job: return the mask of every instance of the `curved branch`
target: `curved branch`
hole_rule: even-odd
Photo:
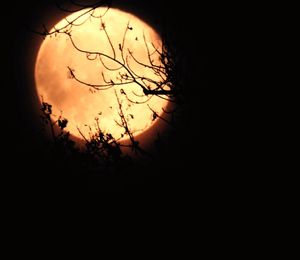
[[[75,10],[65,9],[67,8],[61,7],[63,6],[59,4],[58,1],[54,0],[54,3],[58,9],[64,12],[71,13],[77,12],[82,10],[85,8],[80,7],[79,9]]]
[[[145,35],[143,32],[143,38],[145,46],[147,51],[147,55],[150,63],[152,67],[161,68],[165,69],[165,68],[154,64],[152,60],[151,59],[151,55],[154,55],[150,53],[149,47],[146,40]],[[161,55],[162,55],[157,49],[156,47],[155,50]]]
[[[66,20],[67,24],[64,26],[51,32],[49,32],[45,26],[43,26],[44,31],[42,32],[34,30],[31,30],[35,33],[44,36],[51,35],[57,33],[61,33],[63,29],[67,29],[70,25],[70,27],[75,26],[79,26],[85,23],[92,15],[92,17],[96,17],[94,14],[95,9],[102,6],[107,5],[107,8],[103,15],[101,15],[97,18],[103,17],[107,12],[110,8],[111,4],[111,0],[104,0],[96,2],[95,4],[83,5],[71,0],[71,3],[76,6],[80,7],[79,9],[75,10],[66,9],[60,5],[57,1],[55,1],[55,5],[56,5],[58,9],[64,12],[73,13],[87,9],[87,10],[70,21]],[[89,13],[89,17],[85,20],[79,24],[75,24],[76,21]]]
[[[103,29],[108,40],[111,48],[113,52],[113,59],[116,59],[116,55],[115,50],[112,43],[110,38],[106,29],[105,23],[102,21],[102,17],[100,17],[101,24],[102,28]]]
[[[70,21],[72,22],[68,21],[67,17],[65,18],[64,18],[67,23],[72,26],[80,26],[87,22],[90,18],[91,17],[88,17],[84,20],[81,22],[77,24],[75,24],[75,21]],[[94,10],[95,9],[91,10],[93,13]],[[56,29],[56,31],[59,30],[61,29]]]
[[[147,97],[147,100],[143,101],[134,101],[128,98],[127,94],[125,92],[125,96],[128,101],[135,104],[144,104],[151,100],[151,99],[153,96],[154,95],[150,95],[148,99]],[[144,96],[145,98],[145,95]]]
[[[124,48],[125,44],[126,36],[129,26],[129,20],[126,26],[126,30],[125,28],[124,34],[122,40],[122,44],[123,45],[119,46],[119,48],[121,52],[121,56],[124,64],[125,64],[124,53]]]
[[[164,76],[165,77],[167,77],[166,73],[166,69],[163,67],[156,67],[145,64],[141,62],[134,57],[133,52],[128,49],[128,51],[130,55],[136,63],[142,66],[149,68],[153,70],[155,75],[159,76],[162,80],[165,80]],[[164,70],[161,70],[162,69]]]
[[[139,85],[143,90],[146,95],[145,91],[147,91],[147,89],[139,82],[136,79],[130,70],[123,63],[116,59],[104,53],[100,52],[90,51],[86,51],[79,48],[74,42],[72,38],[70,33],[60,32],[61,33],[68,35],[74,48],[80,52],[83,53],[96,54],[100,56],[103,56],[109,59],[122,66],[130,75],[133,79],[133,83],[135,83]],[[93,84],[88,84],[90,83],[81,82],[84,84],[89,86],[93,86]]]
[[[81,80],[75,75],[73,70],[68,66],[67,68],[68,68],[72,78],[73,78],[78,82],[82,84],[93,88],[97,90],[106,90],[114,86],[124,85],[132,83],[134,83],[134,81],[124,82],[113,82],[111,79],[109,83],[103,84],[93,84],[85,82]],[[104,80],[106,83],[105,79]]]
[[[136,63],[137,63],[142,66],[152,69],[156,71],[156,70],[161,72],[164,73],[166,72],[159,69],[165,69],[164,67],[160,66],[155,66],[151,65],[151,66],[141,62],[135,58],[135,55],[134,57],[133,52],[128,49],[127,49],[130,55]]]
[[[136,94],[133,90],[132,92],[133,94],[138,97],[145,97],[144,93],[143,95],[140,95]]]
[[[48,30],[44,24],[42,25],[44,31],[43,32],[35,30],[30,30],[34,33],[44,36],[50,36],[54,34],[55,35],[58,33],[64,33],[69,34],[73,26],[80,26],[86,22],[89,18],[88,18],[83,22],[79,24],[75,24],[76,21],[85,15],[89,13],[94,11],[97,7],[94,7],[87,10],[87,11],[81,14],[75,18],[71,21],[68,21],[65,17],[65,21],[68,23],[57,30],[54,26],[54,30],[52,32]],[[65,31],[62,30],[67,30]],[[84,10],[83,8],[82,10]],[[79,9],[78,11],[80,11]]]
[[[97,55],[95,55],[95,58],[91,57],[92,54],[87,53],[86,55],[87,59],[92,61],[97,59]]]
[[[101,57],[101,55],[99,55],[99,59],[102,64],[104,68],[110,71],[116,71],[122,69],[123,66],[121,66],[117,68],[111,68],[106,65]]]
[[[83,5],[85,4],[78,3],[74,0],[70,0],[70,2],[74,5],[79,7],[86,8],[91,6],[91,4]],[[98,6],[106,4],[106,2],[111,3],[111,1],[103,0],[99,1],[96,3],[92,5],[94,6]]]
[[[77,2],[73,0],[69,0],[69,1],[73,6],[78,7],[80,7],[77,10],[69,9],[64,8],[57,0],[54,0],[54,2],[57,8],[62,11],[65,12],[72,13],[80,11],[86,8],[94,7],[98,7],[106,5],[109,7],[111,4],[111,0],[103,0],[99,1],[94,4],[89,4],[85,5]]]
[[[100,18],[104,17],[106,13],[107,13],[111,6],[111,3],[109,3],[107,7],[107,8],[104,13],[99,15],[99,16],[94,15],[94,13],[93,13],[90,15],[94,18]],[[111,2],[110,0],[109,2]]]

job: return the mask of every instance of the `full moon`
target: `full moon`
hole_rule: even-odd
[[[60,116],[69,120],[66,129],[74,137],[83,138],[82,134],[88,138],[92,132],[96,130],[96,120],[100,126],[101,130],[112,135],[116,139],[127,138],[124,134],[124,129],[120,124],[120,105],[132,134],[137,135],[150,128],[154,124],[153,111],[162,116],[163,110],[168,105],[168,101],[157,96],[145,96],[140,85],[127,79],[128,73],[119,63],[126,63],[140,83],[145,78],[153,80],[146,83],[149,89],[153,89],[157,86],[153,82],[159,82],[161,76],[152,69],[150,65],[162,66],[159,54],[163,45],[159,34],[147,24],[132,14],[116,9],[100,7],[92,13],[86,13],[86,9],[73,13],[57,23],[50,31],[50,33],[59,30],[57,34],[50,34],[46,36],[40,47],[35,64],[35,77],[36,89],[41,102],[46,102],[52,105],[52,121],[57,120]],[[96,88],[92,86],[105,86],[109,87]],[[88,54],[78,50],[84,50],[92,54]],[[104,53],[101,57],[95,53]]]

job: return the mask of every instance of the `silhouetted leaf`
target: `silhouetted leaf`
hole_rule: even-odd
[[[100,30],[103,29],[107,28],[106,27],[105,23],[103,22],[101,22],[101,25]]]
[[[69,71],[68,78],[72,79],[75,78],[75,73],[74,75],[75,70],[70,68],[69,66],[68,69],[68,73]]]
[[[106,135],[108,139],[109,140],[113,139],[113,136],[110,134],[106,134]]]
[[[48,116],[52,114],[52,105],[49,104],[45,102],[42,102],[42,106],[41,110],[43,111],[46,116]]]
[[[100,139],[101,141],[104,137],[104,135],[101,131],[99,135]]]
[[[62,130],[67,126],[68,120],[66,119],[62,119],[64,120],[59,119],[58,121],[58,125],[61,129]]]
[[[158,116],[156,112],[153,112],[152,117],[152,121],[154,121]]]

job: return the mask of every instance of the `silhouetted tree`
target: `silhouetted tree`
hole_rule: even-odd
[[[126,39],[128,32],[134,28],[128,23],[124,31],[122,43],[113,43],[104,21],[103,18],[110,9],[113,1],[98,1],[94,4],[84,5],[71,0],[70,1],[76,9],[65,8],[56,2],[57,7],[64,12],[71,13],[79,11],[84,11],[70,20],[66,20],[66,25],[50,30],[43,24],[43,31],[34,31],[43,36],[56,36],[60,34],[66,35],[70,40],[74,48],[79,52],[85,54],[87,59],[91,61],[98,59],[106,70],[118,72],[117,78],[107,78],[102,71],[101,76],[105,84],[94,84],[80,79],[76,73],[76,68],[68,67],[70,77],[80,83],[97,91],[106,90],[112,87],[119,86],[124,86],[133,83],[139,86],[143,91],[143,97],[146,96],[150,97],[154,95],[167,100],[175,102],[177,97],[181,94],[182,80],[181,73],[176,61],[178,58],[167,41],[167,36],[163,37],[161,46],[156,46],[152,43],[149,45],[146,40],[145,35],[143,35],[143,43],[147,54],[148,62],[146,63],[139,61],[135,54],[130,48],[126,46]],[[99,19],[100,30],[103,30],[108,41],[112,52],[111,55],[103,52],[81,49],[76,43],[72,36],[72,29],[88,22],[89,18]],[[156,78],[151,78],[139,75],[138,70],[131,68],[137,64],[146,69],[152,71]],[[98,7],[106,7],[106,11],[100,15],[95,13]],[[153,60],[153,55],[158,55],[158,61]],[[126,90],[122,88],[121,92],[126,95]],[[111,62],[108,66],[105,59]],[[84,17],[84,21],[77,22]],[[139,102],[132,100],[132,102],[138,104]],[[155,51],[150,52],[150,47]],[[117,52],[121,52],[118,57]],[[135,97],[141,97],[139,94]]]
[[[74,49],[83,54],[85,54],[87,59],[91,61],[99,59],[103,67],[108,71],[112,71],[117,72],[117,76],[113,79],[101,71],[102,84],[95,84],[81,79],[76,72],[76,68],[68,66],[69,77],[94,91],[104,91],[110,88],[121,86],[119,93],[125,96],[128,101],[135,105],[146,103],[154,96],[176,103],[181,99],[182,85],[181,69],[177,66],[179,58],[169,44],[166,37],[162,38],[161,46],[155,46],[152,42],[149,46],[144,34],[142,39],[147,55],[147,63],[140,61],[133,51],[126,45],[126,41],[129,31],[133,30],[132,25],[128,22],[123,34],[122,43],[113,43],[106,25],[103,18],[110,9],[112,5],[112,1],[97,1],[92,4],[83,4],[70,0],[71,6],[65,7],[56,2],[58,9],[67,13],[73,13],[78,11],[82,11],[79,15],[70,20],[66,20],[67,24],[61,27],[50,30],[43,25],[43,31],[34,31],[44,37],[62,35],[66,35],[71,42]],[[86,149],[85,153],[99,161],[106,166],[126,158],[121,149],[122,144],[109,133],[105,133],[102,131],[98,121],[96,118],[97,131],[91,134],[89,138],[83,135],[78,127],[78,130],[86,144]],[[85,50],[78,46],[72,35],[72,28],[81,26],[90,19],[88,18],[99,19],[100,28],[104,33],[111,49],[111,54],[99,51]],[[70,134],[64,131],[69,121],[60,115],[56,121],[52,122],[50,118],[52,111],[51,105],[43,101],[41,109],[43,113],[42,118],[44,123],[49,126],[54,142],[71,149],[73,153],[80,153],[74,146],[73,141],[69,138]],[[127,136],[130,141],[129,147],[135,152],[146,156],[150,156],[139,144],[135,139],[133,134],[128,124],[128,119],[124,114],[122,104],[115,89],[115,94],[118,104],[118,110],[119,120],[115,120],[116,124],[124,129],[122,136]],[[169,125],[173,125],[175,109],[169,111],[163,110],[166,115],[171,115],[171,120],[167,120],[151,107],[147,105],[153,114],[152,120],[160,119]],[[127,94],[126,85],[134,83],[142,89],[142,95],[134,93],[134,100]],[[141,75],[133,67],[140,66],[152,72],[153,78]],[[98,7],[106,7],[106,11],[99,15],[96,11]],[[59,127],[60,131],[57,135],[53,126]],[[154,141],[159,144],[160,136]],[[157,61],[153,60],[153,55],[158,57]],[[79,20],[83,17],[87,17],[83,21]],[[130,119],[134,120],[132,114]]]
[[[70,137],[70,133],[65,130],[69,121],[60,115],[56,121],[51,120],[52,110],[52,105],[43,101],[41,108],[42,113],[41,118],[44,127],[44,131],[50,131],[52,141],[50,145],[53,150],[53,154],[57,157],[58,160],[67,163],[66,160],[75,165],[72,167],[85,167],[85,170],[105,169],[105,170],[131,164],[131,158],[122,151],[121,147],[126,145],[121,143],[109,133],[105,133],[101,130],[98,119],[96,119],[97,131],[90,134],[89,138],[83,135],[79,128],[78,130],[85,142],[85,149],[82,149],[76,146],[74,141]],[[139,147],[139,145],[128,128],[126,120],[122,111],[122,106],[119,102],[120,116],[121,121],[120,125],[124,128],[125,133],[130,136],[130,138],[132,145],[127,146],[135,151],[146,155],[146,151]]]

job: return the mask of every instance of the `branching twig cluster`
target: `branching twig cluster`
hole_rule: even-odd
[[[56,3],[59,10],[70,13],[81,11],[79,15],[69,20],[65,18],[66,24],[59,28],[54,27],[51,31],[43,25],[43,31],[37,33],[43,36],[55,36],[61,34],[67,36],[74,48],[80,53],[85,54],[87,59],[91,61],[99,60],[104,69],[101,71],[102,83],[96,84],[80,79],[76,72],[76,68],[68,67],[69,77],[88,87],[93,91],[101,91],[122,86],[120,89],[120,94],[125,96],[129,102],[137,105],[146,103],[154,96],[164,99],[171,102],[176,102],[181,92],[181,80],[175,59],[174,52],[171,52],[167,45],[165,40],[162,40],[161,46],[156,46],[152,43],[148,42],[144,34],[142,39],[147,57],[147,61],[141,61],[126,42],[129,32],[134,29],[129,22],[126,24],[121,42],[117,44],[113,42],[103,18],[111,7],[111,1],[99,1],[92,5],[87,5],[71,0],[69,1],[75,9],[66,8]],[[86,143],[87,152],[98,159],[109,161],[119,160],[122,156],[121,143],[110,134],[102,131],[98,121],[96,119],[97,131],[88,138],[78,129],[79,132]],[[72,35],[72,30],[76,27],[81,26],[90,19],[99,19],[100,30],[104,32],[110,48],[109,54],[102,51],[93,51],[84,49],[79,46]],[[44,102],[42,104],[43,120],[50,125],[52,136],[55,141],[62,138],[69,140],[69,133],[63,134],[63,130],[67,125],[67,120],[60,117],[55,121],[51,123],[50,116],[52,114],[51,105]],[[121,136],[127,136],[131,143],[129,146],[134,152],[146,155],[150,155],[143,150],[135,139],[131,130],[128,124],[128,119],[123,112],[122,103],[115,89],[115,94],[118,104],[118,110],[119,120],[115,120],[116,124],[124,129],[124,134]],[[160,115],[159,111],[155,111],[149,104],[148,107],[153,114],[153,121],[158,118],[165,122],[169,125],[173,125],[173,121],[175,110],[163,111],[166,115],[171,115],[171,121]],[[130,84],[135,84],[142,90],[141,94],[131,91],[129,96],[129,88],[125,88]],[[150,71],[149,75],[154,75],[152,77],[139,74],[139,67]],[[57,125],[61,130],[60,135],[55,135],[54,125]],[[105,11],[99,15],[96,11],[98,7],[106,7]],[[104,71],[114,71],[115,78],[111,78],[109,73],[104,73]]]
[[[101,71],[103,83],[99,84],[94,84],[80,79],[76,74],[76,68],[68,67],[70,76],[78,82],[95,90],[105,90],[113,87],[122,86],[126,87],[126,85],[133,83],[139,86],[143,90],[143,95],[132,94],[138,98],[146,96],[150,98],[154,96],[171,101],[175,101],[180,92],[180,81],[174,60],[174,53],[171,53],[163,39],[162,46],[156,46],[152,43],[148,43],[144,34],[143,37],[143,42],[147,55],[147,63],[139,60],[132,49],[126,45],[126,41],[128,34],[133,28],[128,21],[124,30],[122,42],[118,44],[118,50],[115,46],[115,43],[113,43],[103,18],[109,10],[111,6],[111,1],[99,1],[92,5],[84,5],[80,4],[75,1],[70,2],[78,9],[74,10],[65,9],[57,3],[58,8],[63,11],[73,13],[79,11],[83,11],[77,16],[69,21],[66,17],[66,24],[59,28],[54,27],[51,31],[43,25],[44,30],[38,33],[44,37],[53,35],[64,34],[69,38],[73,46],[77,51],[86,55],[87,59],[92,61],[98,59],[106,70],[117,72],[118,76],[115,78],[109,78]],[[94,51],[82,49],[76,42],[72,36],[72,28],[81,26],[92,18],[99,19],[100,30],[104,31],[107,40],[111,50],[111,54],[104,53],[103,51]],[[148,69],[154,77],[152,78],[140,74],[135,67],[139,66],[144,69]],[[96,14],[97,7],[106,6],[105,11],[101,14]],[[159,58],[155,62],[154,56]],[[110,61],[110,66],[106,61]]]

